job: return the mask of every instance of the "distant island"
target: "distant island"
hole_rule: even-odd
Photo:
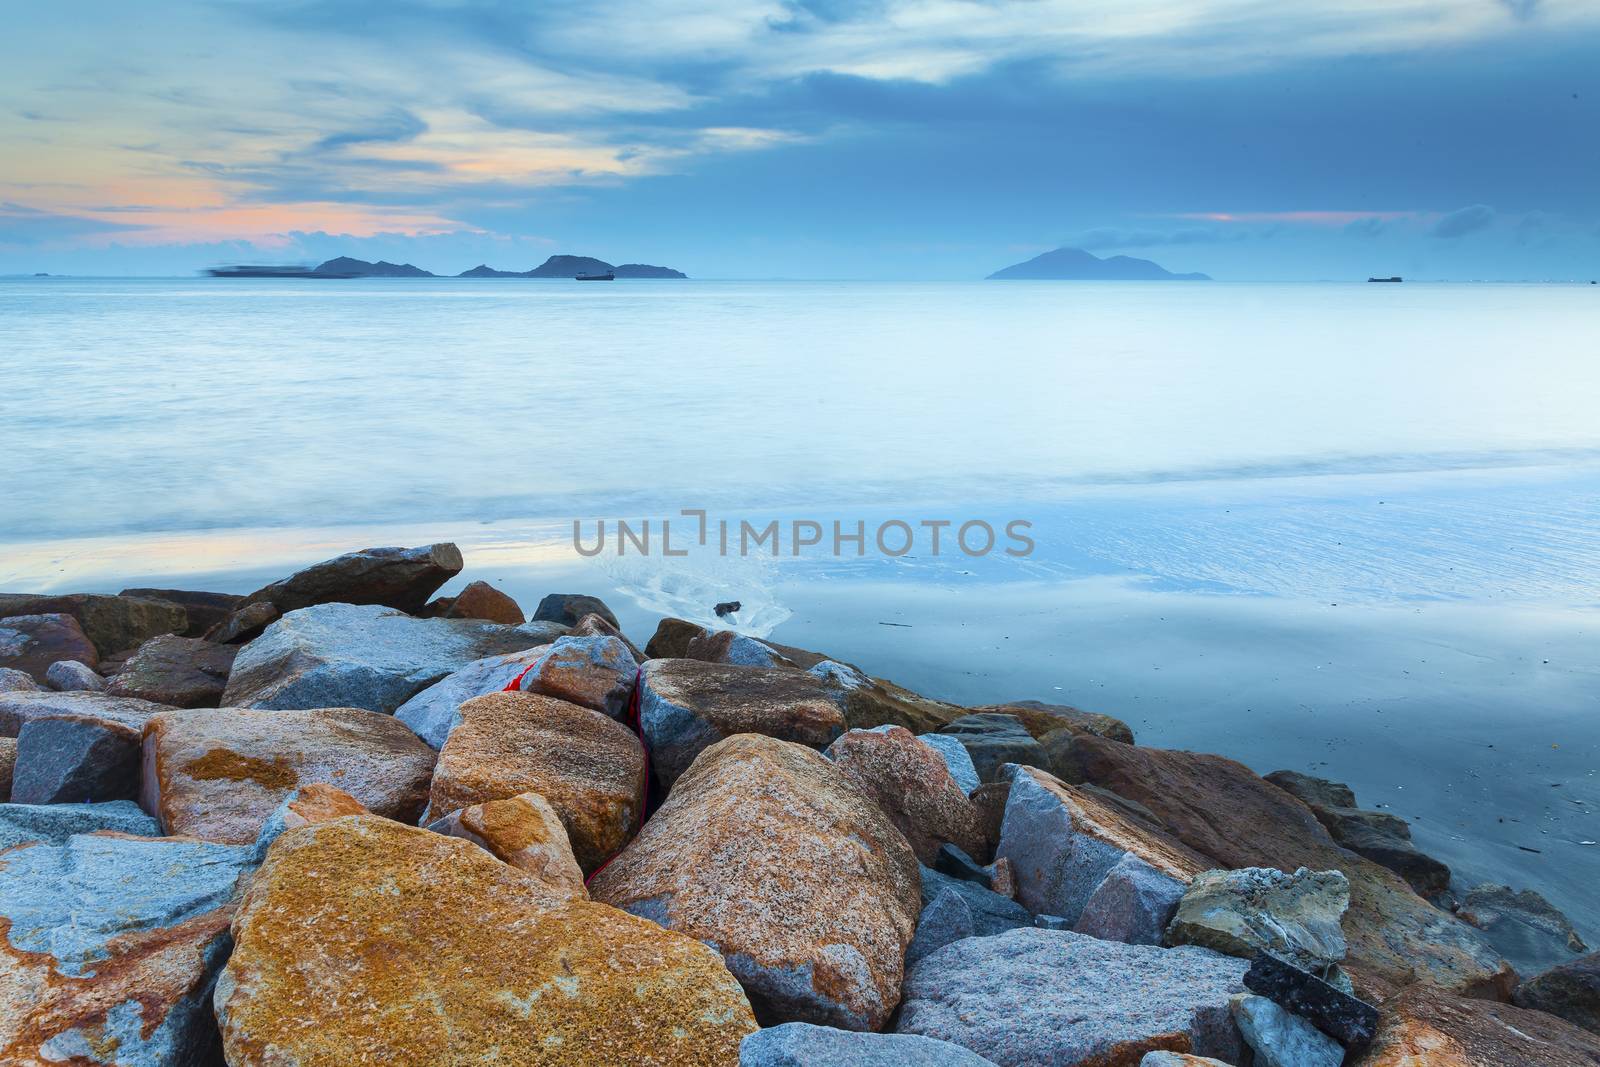
[[[527,271],[502,271],[482,264],[456,276],[464,278],[538,278],[571,279],[580,274],[596,275],[611,272],[616,278],[683,279],[688,275],[670,268],[636,263],[613,265],[593,257],[569,255],[552,255],[540,266]],[[432,273],[410,264],[395,264],[384,261],[370,262],[348,257],[337,257],[321,264],[311,271],[301,270],[301,275],[340,278],[363,277],[438,277]]]
[[[394,264],[386,261],[370,262],[348,257],[337,257],[321,264],[315,269],[315,273],[359,277],[436,277],[432,273],[410,264]]]
[[[988,276],[988,280],[1115,280],[1166,281],[1171,280],[1204,281],[1212,279],[1202,273],[1172,273],[1152,261],[1119,255],[1103,259],[1081,249],[1063,247],[1040,255],[1028,261],[1007,267]]]

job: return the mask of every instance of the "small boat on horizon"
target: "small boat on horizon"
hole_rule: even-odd
[[[1390,277],[1370,277],[1366,280],[1370,283],[1399,283],[1403,281],[1402,276],[1392,276]]]
[[[575,276],[575,280],[580,281],[612,281],[616,278],[614,271],[607,271],[603,273],[579,273]]]
[[[207,269],[206,273],[213,277],[224,278],[273,278],[296,279],[346,279],[359,277],[353,273],[316,270],[303,266],[238,265]]]

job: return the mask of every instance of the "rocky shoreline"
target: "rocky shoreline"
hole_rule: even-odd
[[[313,566],[247,595],[139,588],[115,596],[0,594],[0,1039],[3,1064],[319,1064],[1176,1065],[1600,1065],[1600,964],[1562,915],[1531,890],[1453,885],[1449,868],[1414,848],[1404,819],[1360,808],[1348,787],[1285,770],[1261,777],[1224,756],[1146,748],[1114,717],[1029,701],[965,708],[925,697],[836,657],[667,618],[641,649],[596,597],[552,593],[528,619],[513,598],[481,581],[437,598],[465,564],[454,544],[362,550]]]

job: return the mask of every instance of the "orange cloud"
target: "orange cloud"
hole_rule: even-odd
[[[1202,212],[1169,214],[1158,217],[1222,223],[1278,223],[1336,227],[1368,219],[1387,221],[1417,216],[1415,211],[1373,211],[1309,210],[1277,212]]]

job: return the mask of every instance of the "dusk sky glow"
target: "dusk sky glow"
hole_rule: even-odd
[[[481,263],[524,270],[556,251],[671,265],[698,277],[972,278],[1061,244],[1134,255],[1225,279],[1320,279],[1382,273],[1457,279],[1585,279],[1600,274],[1600,8],[1593,0],[1138,0],[1094,6],[1071,0],[739,0],[555,5],[463,0],[91,3],[7,4],[0,42],[0,273],[185,274],[224,260],[313,261],[339,254],[407,261],[447,274]]]

